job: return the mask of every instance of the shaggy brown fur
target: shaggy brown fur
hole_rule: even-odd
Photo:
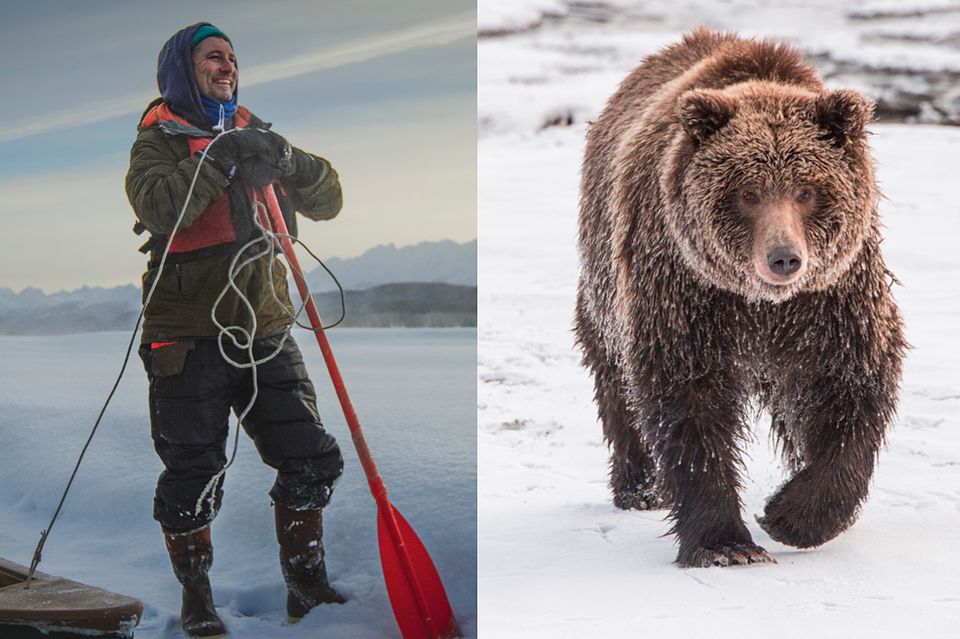
[[[576,336],[595,379],[597,406],[612,453],[610,482],[616,506],[623,508],[669,507],[683,567],[773,561],[753,540],[740,514],[741,448],[748,419],[757,406],[772,412],[773,432],[794,475],[768,502],[759,523],[773,539],[798,547],[818,546],[851,526],[867,493],[876,458],[895,411],[904,342],[900,317],[889,291],[892,280],[879,251],[878,193],[864,128],[872,116],[872,104],[853,91],[827,91],[798,51],[777,42],[746,40],[700,29],[645,61],[624,80],[589,133],[582,175],[580,227],[581,276],[576,309]]]

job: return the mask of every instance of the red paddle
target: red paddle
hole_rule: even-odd
[[[302,299],[322,353],[378,510],[378,536],[381,561],[388,593],[403,639],[457,639],[461,635],[443,586],[432,560],[415,532],[387,498],[387,491],[373,459],[322,326],[320,317],[305,282],[272,185],[263,190],[272,227],[280,236],[279,241]]]

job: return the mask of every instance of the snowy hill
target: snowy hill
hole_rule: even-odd
[[[853,84],[892,105],[885,92],[915,73],[911,117],[924,118],[920,104],[956,106],[956,34],[960,33],[960,2],[767,3],[756,0],[653,2],[481,1],[479,27],[492,35],[480,41],[479,233],[482,238],[479,339],[480,611],[484,637],[519,639],[644,636],[665,637],[881,639],[955,637],[960,611],[960,558],[953,539],[960,525],[960,374],[957,367],[960,337],[954,326],[960,314],[960,256],[954,246],[960,234],[960,187],[953,175],[960,150],[960,128],[882,123],[871,127],[880,184],[887,198],[881,205],[886,262],[903,284],[893,290],[904,314],[911,349],[906,363],[899,412],[861,518],[849,531],[822,547],[802,552],[771,541],[751,519],[785,477],[768,443],[769,417],[759,420],[746,455],[745,517],[754,539],[772,553],[779,564],[735,568],[679,569],[671,563],[677,553],[662,512],[623,512],[612,507],[607,486],[608,457],[593,403],[593,386],[573,345],[572,318],[578,269],[576,253],[577,187],[587,121],[594,119],[618,83],[638,61],[699,23],[753,34],[793,37],[809,51],[823,43],[818,59],[832,87]],[[836,72],[827,58],[878,69],[861,75],[863,86]],[[913,71],[881,71],[886,61]]]

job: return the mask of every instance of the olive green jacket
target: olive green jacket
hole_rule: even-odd
[[[211,310],[228,283],[228,274],[234,253],[221,253],[175,260],[168,259],[144,316],[141,343],[175,339],[215,337],[220,333],[211,316]],[[171,136],[154,127],[140,127],[131,151],[130,167],[125,182],[128,198],[141,225],[156,236],[167,236],[173,230],[200,160],[190,155],[188,141],[184,136]],[[235,290],[228,289],[217,305],[216,319],[224,326],[239,326],[261,338],[282,332],[290,322],[291,305],[286,282],[286,269],[278,258],[264,255],[242,268],[233,279],[253,308],[253,316]],[[287,197],[281,197],[282,203],[313,220],[331,219],[342,207],[342,195],[337,173],[326,160],[294,149],[299,156],[297,166],[312,166],[312,171],[304,172],[309,176],[317,173],[315,163],[320,163],[319,176],[315,182],[304,184],[303,175],[295,175],[281,181]],[[213,163],[203,162],[180,229],[188,228],[208,206],[222,195],[231,182]],[[164,246],[154,246],[150,267],[142,277],[144,298],[157,276],[157,268]],[[238,264],[269,245],[263,240],[244,253]],[[255,117],[250,126],[265,126]]]

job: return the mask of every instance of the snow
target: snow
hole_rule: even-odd
[[[891,638],[896,637],[954,637],[960,613],[960,557],[954,541],[960,522],[960,380],[957,370],[960,310],[960,185],[955,177],[955,160],[960,154],[960,128],[875,123],[871,140],[884,193],[885,259],[903,285],[895,288],[912,347],[905,365],[899,411],[860,519],[850,530],[820,548],[802,551],[773,542],[752,520],[786,476],[769,443],[769,418],[760,418],[748,450],[744,516],[755,540],[773,554],[779,564],[727,568],[681,569],[672,564],[677,551],[662,512],[621,512],[612,506],[607,485],[607,454],[592,398],[592,381],[580,365],[571,330],[577,276],[576,229],[579,171],[587,120],[595,118],[620,80],[639,60],[699,22],[732,28],[754,1],[656,3],[661,20],[640,20],[644,7],[611,11],[605,22],[555,17],[535,29],[481,40],[479,48],[479,348],[479,613],[483,637],[521,639],[640,636]],[[750,15],[747,32],[809,34],[805,42],[842,50],[845,7],[838,2],[786,3]],[[572,126],[547,126],[559,113],[573,116]],[[536,3],[484,3],[530,10]],[[940,14],[938,19],[957,23],[957,14]],[[945,2],[915,4],[943,9]],[[877,9],[893,5],[873,2],[866,6]],[[937,58],[954,63],[942,50]]]
[[[392,502],[413,527],[434,561],[466,638],[476,638],[475,330],[333,329],[328,336]],[[344,606],[322,606],[295,625],[286,624],[286,592],[281,575],[269,495],[275,473],[261,462],[249,438],[241,434],[237,461],[226,473],[223,507],[213,525],[214,563],[211,575],[215,603],[233,639],[294,639],[321,636],[330,639],[386,639],[399,636],[385,588],[377,547],[376,509],[318,350],[309,332],[298,332],[296,337],[319,395],[318,404],[325,427],[339,439],[346,468],[324,513],[324,542],[332,585],[349,599]],[[151,510],[155,482],[161,468],[150,441],[145,376],[135,354],[44,550],[41,571],[139,598],[145,603],[144,617],[136,632],[137,639],[182,639],[179,619],[180,593]],[[50,337],[0,337],[0,557],[27,565],[41,530],[45,528],[88,432],[117,372],[129,335],[120,332]]]

